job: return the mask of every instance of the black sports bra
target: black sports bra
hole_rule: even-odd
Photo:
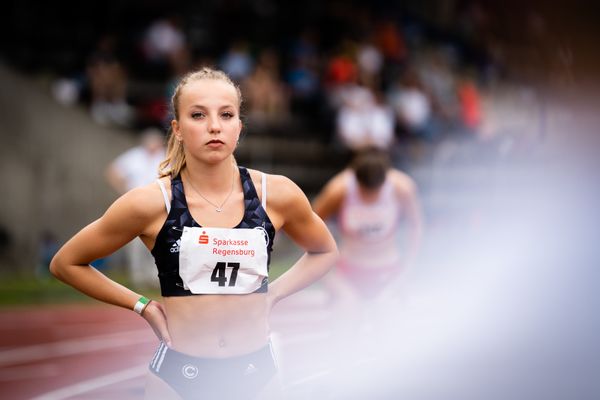
[[[151,252],[154,257],[158,272],[162,296],[189,296],[195,294],[184,288],[183,282],[179,274],[179,254],[180,240],[184,226],[193,227],[200,226],[193,218],[188,209],[181,177],[179,175],[171,180],[171,189],[172,197],[169,202],[163,183],[158,181],[163,193],[168,214],[166,221],[157,235],[154,247]],[[255,228],[260,227],[264,228],[268,236],[267,251],[269,264],[275,232],[273,225],[265,211],[266,197],[266,182],[264,173],[262,181],[262,205],[248,171],[245,167],[238,167],[244,195],[244,202],[245,210],[243,218],[239,224],[231,229],[246,228]],[[264,277],[260,288],[254,292],[266,292],[268,287],[268,278]]]

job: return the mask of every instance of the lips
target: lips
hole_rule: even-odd
[[[216,140],[209,140],[211,141],[207,142],[207,145],[213,145],[220,144],[224,144],[224,142],[214,139]]]

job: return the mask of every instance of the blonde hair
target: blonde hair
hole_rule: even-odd
[[[231,85],[235,88],[238,98],[238,110],[241,108],[242,100],[241,92],[238,86],[222,71],[204,67],[199,70],[186,74],[179,82],[171,99],[171,106],[172,114],[175,120],[179,121],[179,99],[182,90],[187,84],[204,79],[219,80],[223,81]],[[172,179],[178,175],[186,164],[185,155],[182,143],[175,137],[172,127],[169,125],[166,158],[159,164],[159,178],[170,176]]]

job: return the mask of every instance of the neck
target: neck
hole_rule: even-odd
[[[381,186],[375,189],[368,189],[361,186],[359,186],[359,195],[362,200],[366,203],[370,203],[375,202],[378,198],[381,190]]]
[[[187,162],[182,172],[183,179],[191,180],[195,188],[205,193],[218,193],[231,190],[232,175],[238,172],[234,168],[234,162],[233,157],[229,157],[218,164],[192,163]]]

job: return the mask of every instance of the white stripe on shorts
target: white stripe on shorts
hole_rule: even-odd
[[[162,363],[163,363],[166,352],[168,350],[168,346],[164,345],[161,355],[155,368],[155,372],[156,370],[157,374],[160,370]]]
[[[152,359],[151,364],[150,364],[152,369],[154,369],[156,363],[162,350],[165,345],[164,342],[160,342],[160,344],[158,348],[155,353],[154,357]]]

